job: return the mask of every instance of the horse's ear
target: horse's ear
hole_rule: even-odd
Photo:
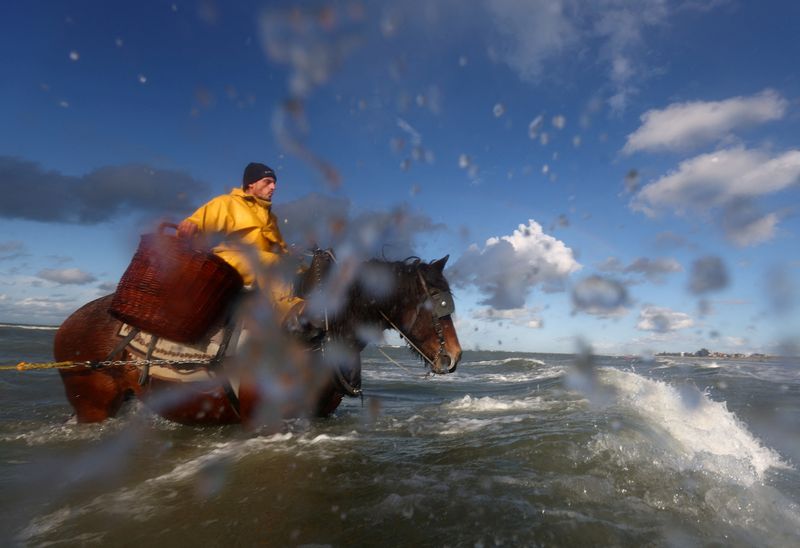
[[[441,272],[442,272],[449,258],[449,254],[440,259],[432,262],[431,265],[437,269]]]

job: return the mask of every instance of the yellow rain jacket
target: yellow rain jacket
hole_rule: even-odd
[[[195,211],[187,220],[195,224],[204,235],[224,237],[223,241],[214,247],[212,251],[236,269],[241,275],[246,286],[254,283],[271,294],[277,312],[281,319],[285,319],[287,312],[303,299],[292,296],[290,287],[283,283],[273,279],[268,279],[263,275],[266,270],[280,260],[280,255],[287,252],[287,247],[280,232],[277,218],[271,210],[271,202],[246,193],[242,189],[234,188],[229,194],[216,197]],[[260,264],[252,264],[255,257]]]

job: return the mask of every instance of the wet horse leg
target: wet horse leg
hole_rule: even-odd
[[[75,410],[78,422],[99,422],[115,415],[129,394],[138,395],[141,391],[138,381],[138,369],[131,366],[113,366],[97,368],[79,367],[59,370],[68,400]],[[55,358],[59,361],[99,361],[105,359],[112,351],[119,340],[117,334],[121,324],[107,313],[111,296],[107,296],[87,304],[71,315],[61,326],[56,334],[54,348]]]
[[[60,371],[62,380],[68,400],[74,409],[78,422],[83,423],[100,422],[115,416],[129,395],[134,395],[138,392],[134,388],[135,380],[138,376],[138,371],[129,372],[116,368],[109,367],[101,369],[94,369],[87,367],[79,367]],[[133,377],[134,383],[130,383]]]

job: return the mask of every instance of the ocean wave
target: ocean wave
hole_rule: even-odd
[[[556,379],[563,376],[565,372],[564,368],[555,366],[543,370],[529,371],[505,374],[497,373],[479,375],[482,382],[495,383],[505,383],[514,384],[526,382],[549,380]],[[475,375],[470,380],[475,381]]]
[[[142,482],[135,486],[100,495],[80,507],[62,507],[48,514],[33,518],[19,534],[16,540],[28,542],[52,533],[64,525],[67,521],[89,514],[105,513],[136,517],[142,521],[163,507],[164,499],[153,495],[160,490],[191,481],[200,494],[206,496],[211,494],[221,486],[225,468],[251,455],[257,454],[265,450],[287,452],[297,451],[302,446],[302,451],[308,451],[309,447],[315,447],[319,457],[334,457],[333,453],[327,454],[324,449],[332,444],[352,441],[358,438],[356,431],[345,435],[314,434],[285,432],[266,436],[259,436],[243,440],[216,442],[200,445],[201,454],[190,458],[173,466],[170,470]]]
[[[374,383],[385,382],[398,382],[409,383],[432,382],[458,386],[479,383],[483,385],[507,384],[514,385],[558,379],[564,375],[565,371],[563,367],[557,366],[548,367],[541,369],[527,369],[522,371],[503,373],[494,371],[490,372],[470,370],[470,364],[452,374],[442,375],[430,375],[424,368],[411,366],[404,370],[384,364],[378,367],[369,366],[362,369],[362,380],[366,389],[374,388]]]
[[[769,468],[787,468],[788,466],[775,451],[763,445],[727,407],[725,403],[712,400],[709,395],[693,387],[679,388],[660,381],[649,379],[632,372],[607,369],[602,377],[603,382],[610,384],[614,394],[609,406],[641,418],[652,428],[644,434],[646,442],[639,440],[632,445],[626,431],[600,434],[595,439],[595,450],[623,451],[628,458],[640,458],[645,461],[653,462],[651,451],[658,452],[656,460],[678,471],[692,470],[710,472],[746,486],[761,480]]]

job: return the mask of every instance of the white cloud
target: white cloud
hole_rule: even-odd
[[[484,308],[476,311],[471,315],[475,319],[480,320],[501,322],[502,321],[507,321],[513,324],[534,329],[542,328],[544,324],[542,319],[538,314],[539,308],[533,308],[523,307],[513,309],[497,310],[490,308]]]
[[[644,39],[644,32],[647,27],[657,26],[666,22],[670,14],[669,4],[661,0],[643,0],[636,2],[628,2],[624,0],[606,0],[594,3],[588,2],[575,4],[584,8],[598,10],[590,16],[593,21],[592,37],[599,36],[603,41],[600,49],[601,57],[610,67],[609,78],[615,90],[608,101],[613,112],[622,113],[627,107],[630,97],[639,92],[634,82],[648,71],[638,59]]]
[[[661,110],[655,109],[645,112],[641,117],[642,125],[629,136],[622,152],[629,154],[638,151],[684,150],[710,143],[718,142],[735,129],[780,119],[784,116],[789,102],[772,90],[766,90],[758,94],[748,97],[736,97],[721,101],[697,101],[672,104]]]
[[[94,276],[77,268],[70,268],[68,269],[44,269],[37,273],[37,277],[45,280],[64,285],[80,285],[89,283],[97,280]]]
[[[522,308],[529,293],[538,284],[545,290],[558,290],[562,288],[564,279],[582,266],[576,261],[572,250],[561,241],[543,232],[541,225],[531,219],[527,225],[521,224],[511,235],[489,238],[482,249],[473,244],[448,271],[448,278],[455,284],[477,286],[487,297],[482,303],[500,310]]]
[[[26,297],[19,300],[0,293],[0,318],[4,321],[26,323],[45,323],[49,324],[60,323],[66,315],[75,309],[75,300],[67,297]]]
[[[552,56],[563,52],[577,43],[579,39],[579,30],[564,11],[565,3],[557,1],[501,0],[489,0],[486,5],[494,19],[496,29],[507,41],[507,47],[503,48],[502,59],[525,80],[536,81],[542,73],[545,61]]]
[[[687,328],[694,325],[693,319],[687,314],[682,312],[678,312],[665,308],[650,306],[644,306],[640,312],[638,322],[636,326],[638,330],[647,331],[651,331],[659,333],[665,333]]]
[[[721,221],[721,225],[727,237],[736,244],[742,247],[761,243],[770,240],[774,235],[780,217],[775,213],[763,214],[752,200],[744,199],[739,199],[733,201],[725,207]]]
[[[619,112],[625,110],[630,96],[636,93],[637,89],[633,82],[648,71],[639,59],[646,28],[664,24],[673,11],[665,0],[641,0],[634,2],[623,0],[604,0],[596,2],[583,2],[576,0],[488,0],[486,4],[496,30],[505,40],[496,56],[511,67],[525,80],[538,81],[544,72],[546,64],[578,50],[597,52],[598,60],[607,64],[612,93],[609,103],[613,111]]]
[[[680,214],[706,213],[717,208],[723,209],[724,216],[718,220],[730,240],[740,245],[748,245],[762,242],[772,237],[779,219],[776,213],[761,214],[752,201],[756,198],[788,189],[800,182],[800,150],[792,150],[772,155],[764,151],[738,147],[700,155],[682,162],[676,170],[643,187],[634,197],[630,205],[632,209],[653,216],[664,211],[670,211]]]

